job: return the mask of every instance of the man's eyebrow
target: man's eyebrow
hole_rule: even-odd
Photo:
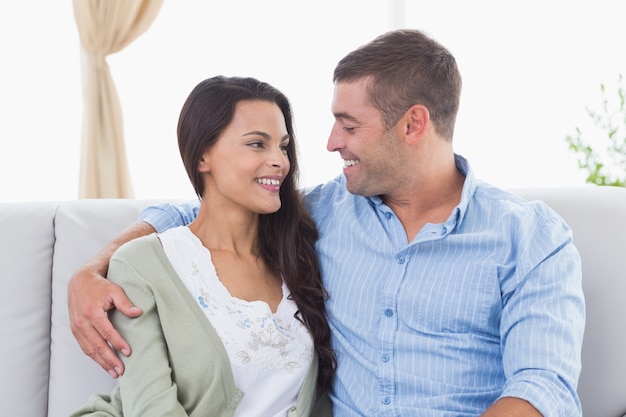
[[[347,113],[343,112],[337,112],[339,113],[334,113],[334,117],[337,119],[342,119],[353,122],[358,122],[358,119],[355,117]]]

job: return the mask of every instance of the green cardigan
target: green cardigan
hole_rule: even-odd
[[[157,237],[154,233],[125,244],[111,257],[108,278],[122,287],[132,302],[144,311],[140,317],[130,319],[115,310],[109,315],[115,327],[133,349],[133,354],[127,358],[122,356],[126,370],[111,395],[95,395],[71,417],[86,416],[144,417],[171,416],[231,417],[244,394],[235,384],[228,356],[217,333],[175,272],[164,252]],[[316,403],[315,387],[318,358],[315,354],[296,403],[287,416],[332,416],[329,398],[325,396]]]

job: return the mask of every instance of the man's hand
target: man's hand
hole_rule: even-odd
[[[109,320],[106,312],[115,308],[127,316],[136,317],[141,314],[141,310],[133,306],[120,287],[112,283],[89,267],[85,267],[76,273],[71,279],[68,289],[68,303],[71,327],[72,332],[85,354],[89,356],[114,378],[116,378],[125,372],[123,363],[110,346],[109,342],[117,351],[128,357],[131,352],[130,347],[114,328]]]
[[[115,329],[108,318],[107,313],[111,309],[115,308],[125,315],[132,318],[139,316],[142,312],[139,308],[134,307],[121,288],[105,279],[111,256],[121,245],[135,238],[155,232],[154,228],[147,223],[139,222],[130,227],[114,240],[107,245],[96,257],[86,264],[72,276],[68,286],[68,305],[71,328],[73,334],[84,352],[95,361],[115,379],[124,373],[124,367],[123,362],[115,353],[114,349],[126,356],[131,355],[131,348]]]

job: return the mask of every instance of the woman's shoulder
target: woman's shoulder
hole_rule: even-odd
[[[136,238],[121,245],[112,255],[111,260],[120,260],[129,259],[153,253],[155,248],[160,246],[157,233],[153,233],[148,235]]]
[[[114,253],[112,258],[131,258],[139,256],[164,256],[162,241],[173,242],[179,242],[190,244],[193,236],[187,226],[179,226],[161,232],[157,232],[128,241],[119,247]]]
[[[163,279],[171,273],[168,261],[160,241],[157,232],[152,234],[137,238],[122,245],[114,252],[109,263],[109,274],[114,273],[118,278],[112,277],[111,280],[122,279],[127,279],[141,277],[150,281],[158,281]]]

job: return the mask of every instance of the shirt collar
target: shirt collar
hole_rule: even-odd
[[[468,162],[464,157],[458,154],[454,154],[457,169],[465,176],[465,178],[460,201],[453,211],[452,214],[446,223],[454,221],[454,225],[461,223],[467,211],[467,208],[471,199],[472,199],[477,187],[477,181],[473,171]]]

